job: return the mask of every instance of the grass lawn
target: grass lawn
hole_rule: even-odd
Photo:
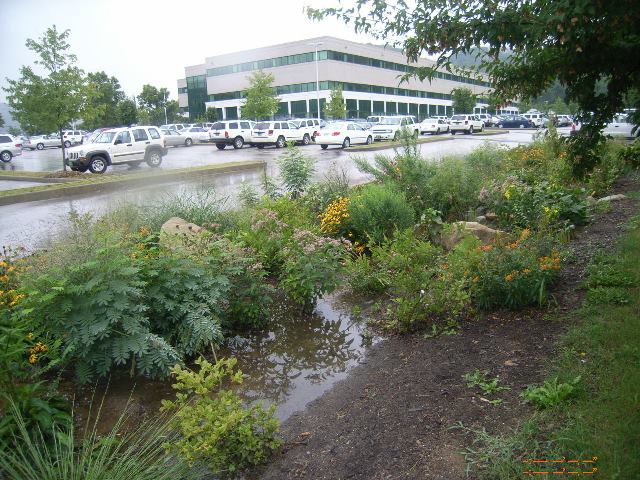
[[[566,467],[570,471],[598,471],[593,477],[607,480],[640,478],[640,215],[629,223],[629,230],[620,242],[617,252],[601,253],[588,268],[589,275],[585,285],[587,292],[585,305],[576,313],[578,320],[562,340],[558,356],[554,359],[546,389],[537,391],[543,400],[552,401],[563,396],[561,391],[570,392],[566,399],[538,411],[514,434],[501,437],[493,437],[478,431],[477,443],[481,448],[467,452],[467,459],[472,463],[483,465],[479,478],[502,479],[524,478],[523,472],[533,466],[533,470],[548,472]],[[523,459],[563,459],[590,460],[597,456],[595,463],[569,464],[522,464]],[[574,383],[573,389],[560,386]]]

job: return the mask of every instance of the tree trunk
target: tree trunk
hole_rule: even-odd
[[[64,145],[63,132],[61,127],[59,130],[59,134],[61,143],[62,159],[63,167],[63,171],[66,172],[65,154],[66,150]]]

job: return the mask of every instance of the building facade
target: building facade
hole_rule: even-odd
[[[193,119],[203,115],[208,107],[216,108],[218,119],[236,119],[242,116],[243,91],[249,86],[248,76],[258,69],[271,74],[281,104],[275,118],[317,117],[319,104],[321,117],[332,89],[342,88],[348,118],[365,118],[370,115],[413,114],[420,119],[435,115],[449,115],[453,114],[451,92],[454,88],[467,87],[479,96],[475,113],[484,113],[488,105],[482,100],[491,87],[485,80],[440,71],[431,81],[414,78],[401,82],[400,77],[417,66],[431,66],[434,62],[421,58],[417,64],[408,64],[404,55],[396,49],[353,42],[327,36],[206,58],[205,63],[185,68],[185,78],[178,80],[178,95],[181,112]],[[516,107],[506,107],[511,111],[518,112]]]

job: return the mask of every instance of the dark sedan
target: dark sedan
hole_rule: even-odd
[[[522,116],[516,116],[509,116],[503,117],[498,123],[497,121],[496,127],[501,128],[534,128],[534,125],[526,118]]]

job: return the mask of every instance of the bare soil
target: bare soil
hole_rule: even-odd
[[[580,288],[588,262],[597,251],[610,249],[622,233],[624,224],[638,209],[638,198],[634,197],[611,203],[611,211],[597,215],[593,223],[579,230],[570,245],[574,253],[562,270],[561,278],[554,290],[552,306],[546,309],[532,309],[517,312],[501,311],[471,319],[465,323],[460,334],[429,339],[420,334],[392,337],[372,347],[364,362],[352,370],[348,378],[284,423],[281,430],[286,443],[267,466],[248,473],[247,477],[253,479],[434,479],[452,480],[468,478],[464,459],[459,452],[471,445],[471,438],[460,430],[449,428],[461,421],[466,427],[485,428],[490,433],[500,433],[514,427],[531,413],[530,407],[522,403],[520,394],[527,385],[541,381],[559,339],[573,320],[566,313],[580,306],[584,293]],[[504,401],[499,405],[489,404],[478,389],[468,388],[462,376],[477,369],[488,371],[510,389],[496,395]],[[630,193],[640,189],[639,181],[626,178],[616,184],[615,193]]]

